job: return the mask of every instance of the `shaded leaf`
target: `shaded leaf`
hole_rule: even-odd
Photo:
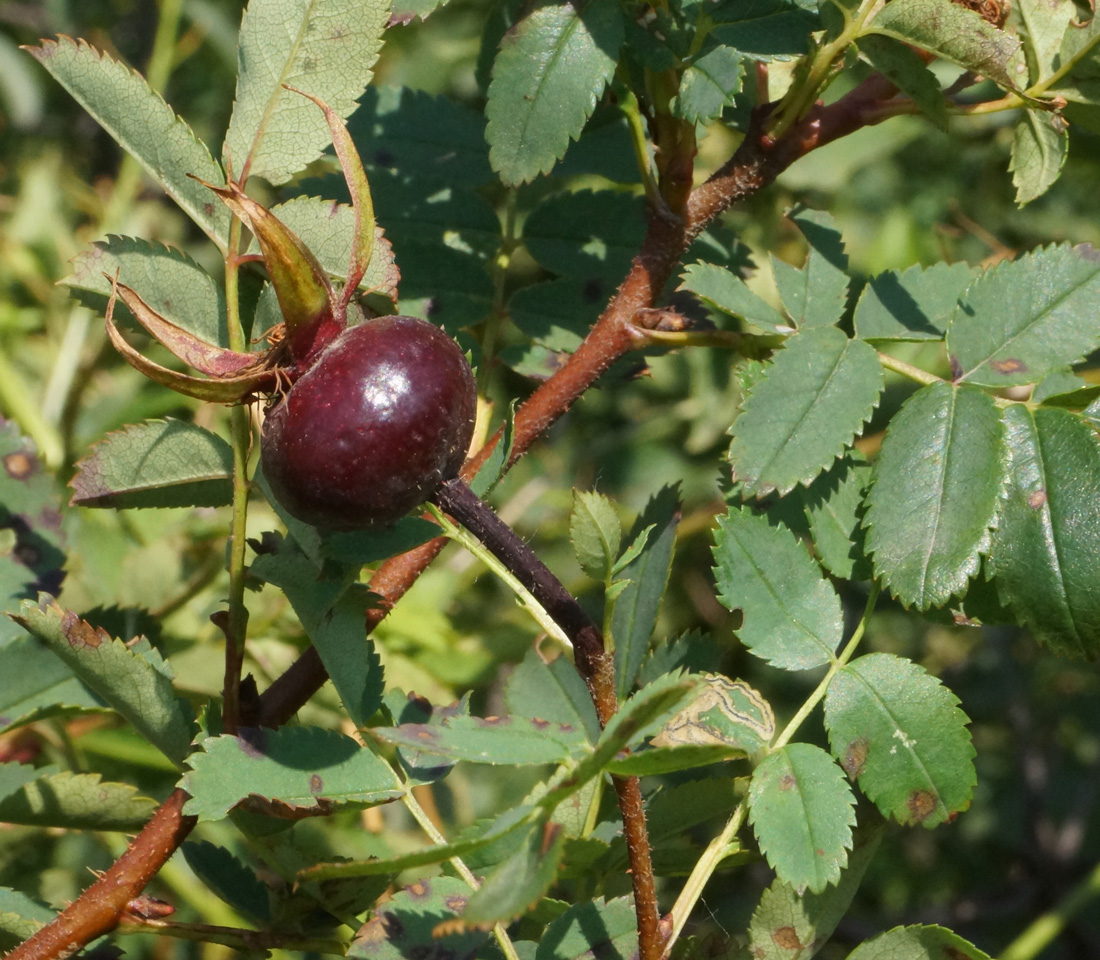
[[[871,416],[883,387],[882,369],[875,350],[863,341],[849,340],[841,330],[827,326],[791,337],[744,398],[741,412],[730,431],[734,434],[730,450],[733,477],[743,483],[745,493],[762,496],[776,489],[783,496],[799,483],[806,484],[838,457]]]
[[[650,651],[639,674],[638,681],[640,685],[645,685],[668,673],[683,671],[694,673],[717,672],[722,656],[719,647],[709,635],[697,630],[690,630],[671,640],[655,645]]]
[[[848,960],[897,960],[902,957],[906,960],[936,960],[948,956],[955,960],[991,960],[988,955],[953,932],[939,926],[910,926],[895,928],[862,944],[849,954]]]
[[[250,796],[272,801],[289,813],[323,810],[344,803],[375,805],[395,799],[403,792],[392,771],[383,761],[350,738],[335,732],[313,727],[298,726],[272,730],[264,728],[242,728],[239,736],[225,735],[208,737],[203,741],[202,750],[189,757],[190,770],[180,783],[190,795],[183,812],[204,821],[221,819],[242,800]]]
[[[720,116],[725,106],[731,104],[735,95],[741,91],[743,68],[741,54],[730,47],[718,46],[704,53],[692,61],[682,73],[678,91],[671,105],[673,114],[692,123],[708,123]]]
[[[760,847],[779,878],[800,893],[807,889],[816,894],[837,882],[847,861],[847,851],[852,845],[851,827],[855,824],[854,797],[842,771],[826,752],[811,744],[794,743],[772,752],[754,771],[748,794],[749,814]]]
[[[136,731],[174,762],[180,764],[189,752],[193,731],[193,720],[190,705],[175,696],[169,668],[157,652],[147,645],[144,650],[138,650],[92,626],[44,595],[40,605],[25,601],[16,620],[51,649],[95,694],[132,724]]]
[[[944,0],[895,0],[880,10],[865,28],[869,32],[878,32],[936,54],[974,72],[990,78],[1003,87],[1013,89],[1026,80],[1015,71],[1017,53],[1021,45],[1018,39],[987,22],[977,12]]]
[[[28,636],[18,624],[3,618],[18,634],[0,649],[0,732],[41,719],[92,710],[105,710],[105,704],[73,675],[68,666],[32,636]]]
[[[1100,647],[1100,603],[1095,588],[1096,558],[1100,549],[1100,445],[1093,430],[1074,414],[1056,409],[1029,410],[1021,405],[1012,405],[1004,411],[1008,458],[1008,482],[988,561],[1001,601],[1009,604],[1021,624],[1028,626],[1037,639],[1062,655],[1093,656]]]
[[[867,340],[940,340],[945,337],[948,325],[960,298],[979,272],[964,263],[949,264],[941,262],[927,268],[915,265],[903,271],[888,271],[872,278],[861,294],[856,307],[854,321],[857,338]]]
[[[624,34],[623,17],[617,4],[591,3],[582,7],[564,2],[536,8],[516,24],[503,38],[493,66],[493,78],[488,91],[486,136],[490,145],[490,161],[506,185],[516,186],[548,171],[565,152],[570,140],[576,140],[613,73]]]
[[[618,555],[622,537],[621,524],[614,506],[608,498],[594,491],[590,492],[573,490],[573,508],[570,515],[570,537],[576,558],[582,569],[590,577],[601,582],[610,582],[613,565]]]
[[[681,289],[690,290],[717,310],[742,318],[746,322],[762,329],[785,334],[793,331],[790,320],[750,290],[743,280],[731,271],[717,265],[708,263],[694,263],[687,266],[681,277]]]
[[[228,236],[229,214],[194,177],[217,183],[225,182],[221,169],[211,156],[208,149],[139,74],[83,42],[63,37],[27,49],[141,166],[224,252]]]
[[[556,880],[567,834],[560,824],[542,820],[531,828],[519,848],[487,875],[478,890],[471,895],[463,912],[463,919],[469,924],[486,927],[498,922],[509,922],[531,909],[547,892]]]
[[[203,883],[220,898],[244,916],[259,924],[269,923],[271,917],[270,889],[260,879],[253,868],[243,863],[227,849],[206,841],[189,841],[183,844],[181,850],[188,866]]]
[[[620,697],[625,697],[634,686],[656,624],[661,601],[670,575],[677,528],[681,515],[678,486],[665,486],[651,497],[627,535],[628,542],[635,542],[646,528],[652,526],[641,554],[616,573],[617,577],[629,582],[616,599],[611,619],[611,633],[615,640],[616,688]]]
[[[798,327],[831,326],[839,321],[845,305],[848,288],[848,261],[839,232],[830,213],[806,208],[797,208],[788,216],[802,231],[810,246],[804,264],[800,269],[772,256],[771,261],[778,291],[786,311]]]
[[[250,0],[242,20],[238,48],[238,76],[233,110],[222,153],[238,178],[246,172],[280,185],[320,156],[330,142],[329,129],[321,112],[307,99],[285,87],[292,87],[324,100],[342,118],[350,115],[371,78],[391,9],[386,0],[336,0],[322,5],[313,0]]]
[[[1043,195],[1060,176],[1068,153],[1068,123],[1058,114],[1050,111],[1029,109],[1023,111],[1014,129],[1010,166],[1016,191],[1016,203],[1021,206]]]
[[[568,910],[549,925],[541,938],[535,953],[535,960],[582,960],[590,956],[598,956],[604,960],[628,960],[637,953],[637,922],[631,897],[620,897],[609,901],[600,899],[570,906]]]
[[[906,401],[890,423],[874,470],[874,482],[867,499],[867,548],[873,555],[874,571],[902,603],[922,610],[940,605],[965,590],[968,580],[977,572],[981,555],[987,551],[1002,481],[1000,464],[1004,432],[994,399],[976,388],[939,382],[922,388]]]
[[[1077,15],[1076,7],[1072,0],[1019,0],[1015,9],[1021,25],[1028,62],[1030,84],[1047,80],[1063,66],[1061,52],[1067,31]]]
[[[846,771],[885,815],[894,817],[901,824],[934,827],[969,806],[976,777],[973,760],[975,753],[967,727],[968,719],[958,706],[959,700],[940,681],[906,659],[885,653],[864,655],[848,664],[830,681],[824,704],[825,720],[832,751]]]
[[[0,886],[0,945],[10,948],[25,940],[47,923],[55,918],[55,911],[39,901],[19,891]]]
[[[544,662],[537,649],[532,647],[506,680],[504,690],[504,702],[512,714],[571,726],[586,731],[592,743],[599,737],[600,729],[588,688],[572,663],[562,655],[548,663]]]
[[[384,706],[389,712],[395,725],[415,723],[439,724],[456,716],[469,716],[469,694],[449,705],[436,706],[414,693],[403,696],[399,689],[391,689],[383,696]],[[421,783],[433,782],[446,776],[454,766],[454,760],[424,750],[400,749],[396,750],[398,760],[411,781]]]
[[[787,59],[790,55],[806,53],[810,32],[819,26],[816,16],[794,3],[783,0],[739,0],[732,3],[718,4],[712,34],[716,40],[756,59],[767,60],[772,58]]]
[[[910,47],[893,39],[879,35],[872,34],[859,38],[858,49],[876,70],[885,76],[914,102],[928,118],[940,128],[946,130],[948,117],[945,97],[937,79],[921,57]]]
[[[523,225],[524,244],[533,257],[549,271],[590,281],[604,280],[616,285],[627,272],[644,236],[645,226],[645,207],[641,198],[617,192],[583,190],[550,196],[534,209]],[[612,292],[612,288],[600,291],[604,298]]]
[[[227,506],[232,500],[232,449],[226,441],[209,431],[192,423],[169,419],[143,422],[109,434],[93,446],[91,453],[76,463],[76,473],[71,481],[73,505],[118,508],[204,506]]]
[[[807,516],[816,554],[824,567],[835,576],[848,580],[864,580],[871,578],[871,565],[865,550],[866,531],[861,524],[864,508],[864,497],[870,484],[872,468],[859,453],[848,451],[829,471],[819,476],[801,495]]]
[[[456,878],[441,876],[420,880],[395,894],[392,899],[378,906],[372,917],[357,933],[347,951],[347,956],[361,960],[404,960],[416,956],[443,956],[466,957],[474,956],[489,937],[489,931],[462,926],[457,923],[472,892],[469,886]],[[446,922],[445,932],[436,929]]]
[[[737,635],[754,654],[783,669],[808,669],[829,662],[842,637],[843,619],[839,597],[797,539],[787,529],[770,525],[766,518],[755,516],[747,510],[733,510],[718,520],[714,552],[719,600],[730,610],[741,609],[745,620]]]
[[[66,771],[42,775],[0,800],[0,822],[78,830],[106,830],[136,833],[143,827],[157,808],[157,802],[147,797],[139,796],[137,788],[125,783],[105,782],[98,773],[79,774]]]
[[[522,765],[527,764],[559,763],[582,752],[586,742],[584,731],[574,726],[516,716],[483,718],[458,716],[438,725],[409,724],[388,728],[372,728],[369,733],[378,740],[406,748],[420,749],[445,757],[476,763]]]

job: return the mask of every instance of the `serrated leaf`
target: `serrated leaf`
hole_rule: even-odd
[[[1024,110],[1015,126],[1009,168],[1013,175],[1013,183],[1016,188],[1016,202],[1020,207],[1043,195],[1060,176],[1068,151],[1068,123],[1059,115],[1049,110]]]
[[[350,738],[336,732],[313,727],[298,726],[278,729],[242,728],[239,736],[223,735],[204,739],[201,750],[187,759],[191,768],[180,783],[190,795],[183,812],[204,821],[223,819],[245,797],[257,797],[287,808],[289,812],[317,810],[346,803],[376,805],[398,798],[404,791],[385,762]]]
[[[533,257],[546,269],[555,273],[584,279],[589,282],[605,281],[616,285],[626,273],[641,244],[645,230],[645,208],[641,198],[632,195],[606,190],[596,191],[584,190],[550,196],[534,209],[523,225],[524,244]],[[613,291],[609,288],[599,290],[604,298]]]
[[[890,271],[873,277],[860,295],[854,317],[856,336],[863,340],[940,340],[945,337],[948,325],[960,298],[978,274],[977,270],[964,263],[949,264],[941,262],[926,268],[915,265],[903,271]]]
[[[848,261],[840,235],[830,214],[806,208],[798,208],[790,214],[790,219],[801,229],[810,246],[804,265],[799,269],[771,255],[774,277],[780,297],[788,314],[798,327],[831,326],[840,320],[846,301],[849,280],[847,275]]]
[[[843,619],[839,597],[797,539],[784,527],[774,527],[765,519],[745,510],[732,510],[718,521],[714,552],[719,600],[730,610],[742,609],[744,622],[737,636],[754,654],[783,669],[808,669],[829,662],[843,635]]]
[[[875,573],[903,604],[925,609],[941,605],[965,590],[968,580],[977,573],[981,555],[987,551],[1002,481],[1000,463],[1004,434],[994,399],[976,388],[938,382],[922,388],[905,402],[889,425],[874,470],[874,482],[867,499],[867,548],[872,554]]]
[[[837,882],[847,861],[847,851],[852,845],[851,827],[855,824],[854,797],[842,771],[826,752],[811,744],[793,743],[772,752],[754,771],[748,794],[749,816],[761,849],[779,878],[799,892],[806,890],[816,894]]]
[[[1021,45],[1018,39],[987,22],[976,12],[945,0],[896,0],[882,8],[865,28],[867,32],[881,33],[936,54],[961,66],[991,79],[1005,88],[1013,89],[1020,85],[1026,86],[1026,68],[1022,76],[1016,71],[1017,55]]]
[[[742,54],[727,46],[718,46],[704,53],[690,63],[681,75],[679,88],[672,104],[673,114],[692,123],[709,123],[719,117],[726,106],[733,102],[733,98],[741,90],[743,75]]]
[[[573,905],[547,927],[536,949],[534,960],[583,960],[590,956],[598,956],[604,960],[627,960],[637,954],[637,921],[631,897],[620,897],[609,901],[601,899]]]
[[[694,263],[687,266],[682,276],[681,289],[690,290],[717,310],[734,315],[761,329],[785,334],[793,331],[789,319],[751,291],[742,279],[723,267],[707,263]]]
[[[449,705],[437,706],[414,694],[403,696],[400,690],[395,688],[387,692],[383,698],[384,706],[389,712],[395,725],[414,723],[440,724],[454,716],[469,716],[469,694]],[[397,758],[412,783],[427,783],[434,782],[446,776],[454,766],[454,761],[421,749],[414,750],[398,748]]]
[[[493,65],[493,78],[488,91],[486,136],[490,146],[490,162],[507,186],[517,186],[549,171],[564,154],[570,140],[576,140],[615,70],[618,51],[625,33],[621,9],[615,4],[591,3],[580,6],[562,3],[536,8],[505,34]]]
[[[104,782],[99,773],[81,774],[64,771],[39,777],[0,801],[0,822],[77,830],[96,830],[135,833],[143,827],[157,808],[156,801],[139,795],[136,787],[124,783]]]
[[[313,0],[251,0],[242,19],[238,50],[238,77],[233,110],[222,153],[238,178],[244,173],[265,177],[271,184],[280,185],[320,156],[330,142],[329,129],[321,112],[308,100],[284,87],[293,87],[325,101],[341,118],[348,118],[371,78],[391,9],[387,0],[335,0],[323,4]]]
[[[703,779],[680,782],[673,786],[667,782],[647,798],[646,816],[651,842],[657,845],[665,841],[683,835],[685,831],[719,816],[728,815],[737,804],[740,791],[745,782],[744,777],[713,776]]]
[[[810,33],[819,26],[817,17],[797,4],[779,0],[740,0],[740,2],[719,5],[711,35],[720,42],[757,59],[766,60],[773,58],[788,59],[790,55],[807,52]]]
[[[848,960],[932,960],[939,960],[948,956],[955,960],[992,960],[987,954],[950,930],[936,926],[909,926],[895,928],[861,944],[848,956]]]
[[[675,672],[704,673],[718,671],[722,657],[719,645],[708,635],[698,630],[690,630],[673,639],[654,646],[647,657],[639,674],[638,681],[640,685],[645,685],[666,674]]]
[[[174,762],[180,764],[189,752],[193,733],[193,719],[189,705],[175,696],[168,666],[152,648],[138,652],[59,606],[44,594],[39,605],[26,600],[15,619],[45,644],[99,697],[132,724],[136,731]]]
[[[28,938],[44,925],[55,918],[55,911],[39,901],[19,891],[0,886],[0,944],[9,949]]]
[[[774,490],[783,496],[800,483],[807,484],[838,457],[871,416],[883,387],[882,368],[875,350],[863,341],[849,340],[842,331],[830,327],[810,330],[790,338],[744,399],[741,412],[731,429],[733,437],[729,454],[734,478],[743,484],[744,493],[762,496]]]
[[[458,922],[473,891],[465,883],[454,877],[439,876],[419,880],[408,888],[397,892],[392,899],[378,906],[372,917],[357,933],[347,951],[347,956],[356,960],[404,960],[417,956],[438,956],[471,957],[476,955],[490,935],[488,931],[463,926]],[[445,922],[445,931],[436,929]]]
[[[614,506],[608,498],[596,492],[574,490],[574,502],[570,517],[570,537],[576,558],[583,571],[590,577],[601,582],[609,582],[612,569],[620,548],[622,536],[621,524]]]
[[[918,53],[909,46],[888,37],[872,34],[859,38],[858,50],[876,70],[885,76],[914,102],[927,117],[939,128],[946,131],[948,118],[946,101],[938,80]]]
[[[0,648],[0,728],[1,732],[41,719],[86,711],[100,711],[106,709],[102,701],[73,675],[72,671],[46,647],[24,632],[22,627],[12,621],[12,629],[18,634]]]
[[[1063,60],[1060,54],[1063,43],[1071,23],[1077,16],[1075,4],[1070,0],[1020,0],[1015,8],[1021,25],[1028,62],[1030,83],[1035,84],[1047,80],[1063,66]]]
[[[569,725],[586,731],[590,740],[594,742],[600,735],[599,725],[588,689],[574,666],[563,655],[547,664],[535,648],[530,648],[522,661],[509,675],[504,688],[504,701],[511,714]]]
[[[973,759],[975,753],[967,726],[968,720],[954,694],[916,664],[891,654],[868,654],[849,663],[835,675],[828,688],[823,709],[832,751],[848,774],[883,813],[906,825],[936,826],[968,807],[976,780]]]
[[[186,254],[174,248],[136,238],[109,236],[106,241],[98,241],[72,260],[73,273],[61,281],[85,304],[102,313],[112,292],[111,276],[135,291],[158,314],[207,343],[228,347],[228,333],[224,293],[214,278]]]
[[[1032,412],[1020,404],[1005,409],[1008,482],[988,561],[1000,597],[1040,641],[1062,655],[1093,656],[1100,647],[1100,605],[1095,588],[1095,560],[1100,550],[1100,450],[1095,433],[1085,422],[1067,411],[1041,408]]]
[[[372,728],[369,733],[377,739],[401,747],[424,750],[444,757],[475,763],[521,765],[527,764],[560,763],[583,752],[587,742],[584,732],[575,726],[516,716],[483,718],[458,716],[438,725],[410,724],[387,728]]]
[[[656,747],[671,747],[695,745],[719,745],[727,748],[737,755],[748,756],[770,744],[776,732],[774,715],[770,705],[754,688],[739,680],[731,680],[718,674],[703,674],[703,687],[692,701],[669,721],[650,742]]]
[[[625,697],[633,688],[656,624],[660,605],[670,574],[677,529],[681,514],[678,487],[666,486],[652,496],[628,533],[628,540],[633,543],[647,527],[652,527],[640,555],[615,573],[629,583],[616,598],[611,620],[611,633],[615,640],[616,689],[620,697]]]
[[[232,499],[232,449],[226,441],[209,431],[192,423],[170,419],[161,421],[147,421],[110,434],[93,446],[92,452],[77,463],[75,475],[70,483],[73,491],[71,503],[78,506],[123,508],[202,506],[210,507],[228,505]]]
[[[482,882],[480,888],[471,895],[462,915],[466,922],[475,926],[488,927],[498,922],[507,923],[528,911],[544,896],[556,880],[567,834],[560,824],[543,820],[532,827],[518,849],[489,873]]]
[[[372,640],[367,637],[365,613],[370,601],[363,588],[352,582],[357,568],[337,570],[336,574],[319,572],[305,555],[294,548],[292,542],[274,541],[270,550],[256,558],[251,567],[252,574],[282,589],[315,647],[351,718],[358,727],[364,725],[381,705],[384,682],[381,664]]]
[[[181,851],[188,866],[203,883],[221,899],[243,915],[260,924],[269,923],[271,918],[270,891],[253,869],[243,863],[228,850],[206,841],[189,841],[183,844]]]
[[[194,177],[219,184],[224,182],[222,171],[206,147],[160,96],[151,90],[139,74],[83,42],[62,37],[27,49],[70,93],[117,142],[134,157],[146,172],[156,180],[194,222],[224,251],[228,236],[229,214]]]
[[[764,892],[753,914],[749,930],[749,951],[754,960],[809,960],[823,947],[846,912],[878,847],[881,831],[876,831],[871,839],[855,847],[837,884],[819,893],[806,892],[800,895],[789,885],[778,879]]]
[[[872,468],[859,453],[849,451],[827,472],[819,476],[801,495],[816,553],[823,566],[835,576],[848,580],[864,580],[871,578],[871,566],[865,550],[866,533],[861,523],[864,510],[864,498],[871,479]]]

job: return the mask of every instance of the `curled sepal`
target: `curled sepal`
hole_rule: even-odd
[[[251,198],[234,182],[222,187],[207,183],[208,187],[250,228],[260,246],[264,263],[277,297],[286,328],[288,349],[295,363],[304,367],[313,356],[342,332],[346,325],[345,304],[338,299],[326,272],[316,257],[297,236],[269,210]]]
[[[354,214],[354,233],[346,284],[339,301],[342,310],[346,310],[347,305],[366,273],[372,257],[375,237],[375,217],[368,179],[358,151],[343,118],[324,101],[303,91],[288,87],[292,91],[308,98],[322,110],[330,130],[334,149],[345,177],[352,203]]]
[[[280,371],[267,354],[252,357],[252,366],[238,368],[235,372],[213,379],[193,376],[169,369],[147,358],[126,341],[114,322],[113,316],[115,303],[120,296],[139,320],[144,313],[157,318],[165,325],[174,326],[156,315],[134,291],[114,281],[105,319],[107,334],[112,344],[128,363],[151,380],[182,394],[206,401],[229,404],[241,402],[252,395],[272,391],[277,385]],[[152,328],[147,327],[153,335],[160,339]],[[170,344],[166,343],[167,348],[177,352]],[[195,348],[199,355],[204,351]],[[234,351],[223,351],[230,355]]]

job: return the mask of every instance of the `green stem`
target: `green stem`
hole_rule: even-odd
[[[625,83],[618,99],[618,106],[626,119],[632,147],[648,203],[651,208],[656,208],[660,200],[660,194],[652,163],[648,136],[638,100],[633,91]]]
[[[61,464],[64,454],[63,444],[58,430],[44,418],[38,404],[34,401],[33,394],[20,374],[10,362],[0,346],[0,408],[8,418],[18,423],[20,430],[33,440],[40,456],[48,468],[55,468]]]
[[[481,345],[481,360],[478,366],[477,383],[479,395],[486,396],[487,386],[501,326],[507,314],[505,305],[506,281],[512,257],[519,244],[517,229],[517,190],[509,189],[505,196],[505,210],[502,239],[493,267],[493,281],[494,287],[493,306],[485,324]]]
[[[923,385],[929,385],[939,382],[943,382],[942,378],[927,372],[915,366],[879,351],[878,356],[883,367]]]
[[[710,878],[722,860],[741,848],[733,841],[742,826],[747,812],[747,799],[742,799],[724,829],[708,846],[694,867],[671,912],[672,933],[665,947],[665,956],[668,956]],[[786,745],[824,696],[833,677],[850,660],[863,637],[880,593],[879,585],[873,582],[860,622],[840,654],[834,657],[825,676],[771,746],[771,752]]]
[[[140,919],[130,915],[121,922],[115,931],[120,935],[153,933],[180,939],[221,944],[245,953],[263,953],[272,949],[290,950],[340,956],[345,956],[348,945],[341,940],[303,937],[296,934],[284,934],[277,931],[257,931],[240,928],[203,924],[192,924],[156,919]]]
[[[1100,896],[1100,862],[1055,908],[1036,919],[1013,941],[1001,953],[1000,960],[1031,960],[1039,954],[1064,931],[1070,920],[1093,900]]]

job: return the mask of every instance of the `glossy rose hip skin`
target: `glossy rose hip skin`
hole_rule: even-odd
[[[275,499],[299,520],[342,531],[392,522],[432,497],[443,481],[458,474],[471,440],[476,412],[476,386],[467,361],[455,342],[434,325],[411,317],[393,316],[376,319],[350,328],[321,353],[313,365],[266,414],[261,443],[262,466]]]

